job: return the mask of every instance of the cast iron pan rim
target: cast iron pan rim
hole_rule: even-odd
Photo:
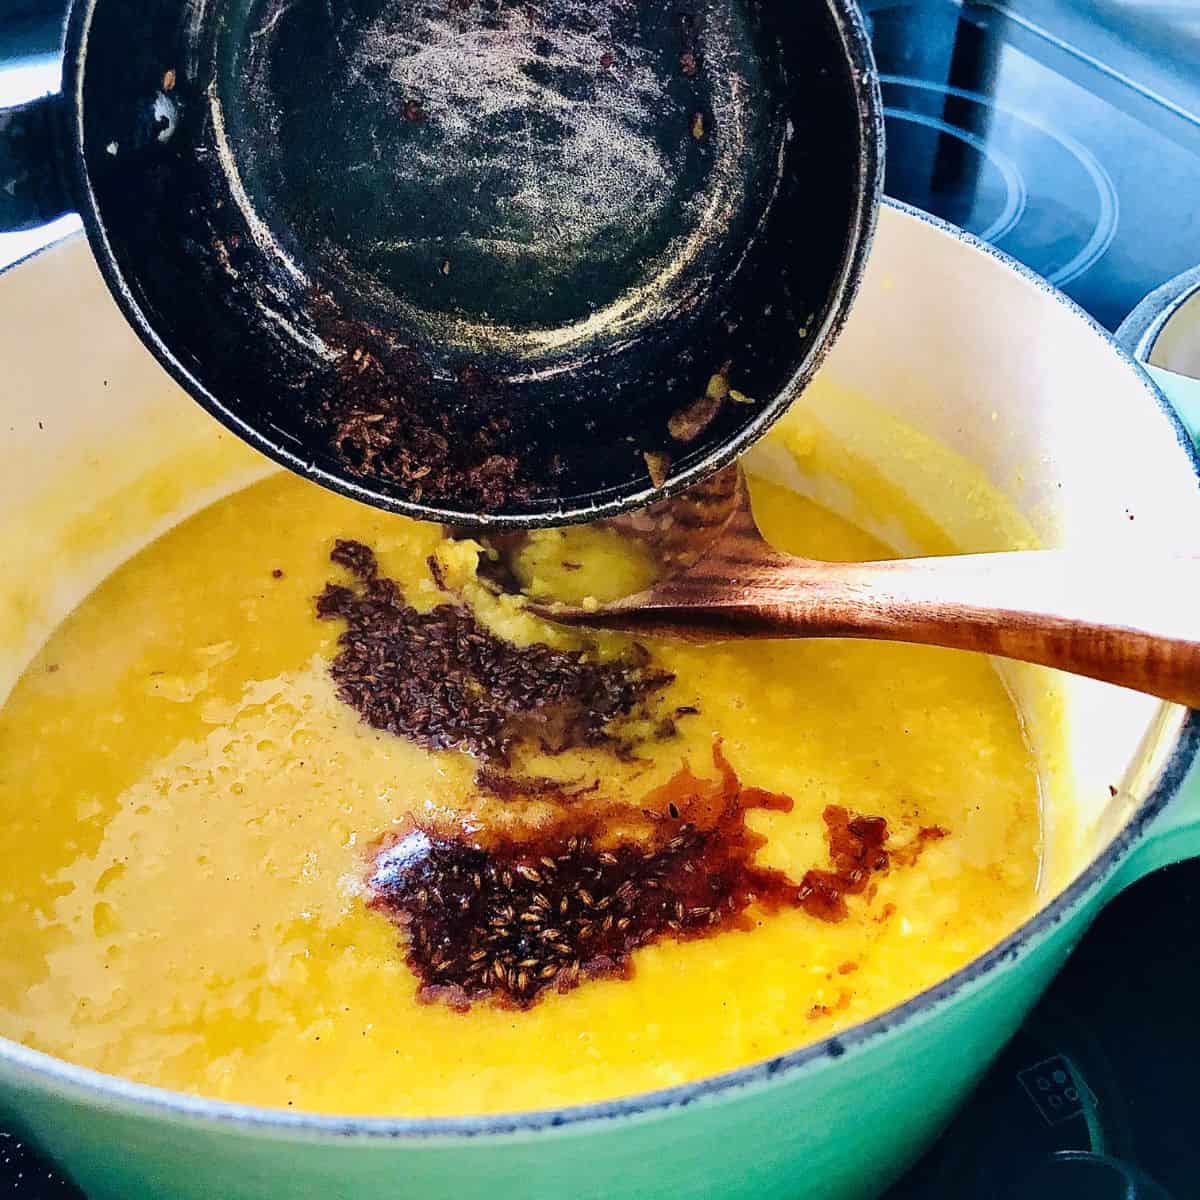
[[[883,185],[884,117],[881,90],[866,28],[855,0],[824,0],[846,52],[849,68],[864,85],[855,122],[862,150],[855,190],[855,205],[832,298],[805,359],[778,396],[734,436],[658,490],[649,485],[636,492],[613,488],[561,508],[555,501],[534,502],[526,512],[487,515],[397,498],[334,474],[265,438],[224,405],[175,357],[159,337],[128,286],[114,254],[97,206],[84,153],[82,88],[90,22],[98,0],[74,0],[67,20],[63,69],[63,94],[72,101],[70,140],[72,190],[98,264],[109,289],[142,342],[179,385],[225,427],[276,463],[348,498],[419,520],[497,529],[572,525],[615,516],[683,491],[734,460],[769,429],[811,379],[844,326],[860,285],[876,224]]]

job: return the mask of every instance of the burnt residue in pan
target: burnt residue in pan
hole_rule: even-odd
[[[453,403],[448,405],[445,389],[435,389],[431,364],[403,340],[363,321],[347,319],[328,295],[313,300],[314,325],[331,355],[331,365],[313,375],[307,394],[313,422],[322,430],[339,462],[351,475],[404,485],[414,500],[435,503],[449,501],[483,511],[499,509],[516,500],[531,500],[554,483],[562,467],[556,458],[534,470],[527,448],[530,440],[520,408],[511,402],[505,386],[478,366],[469,363],[458,368]]]

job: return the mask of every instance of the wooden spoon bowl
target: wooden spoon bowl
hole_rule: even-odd
[[[742,637],[846,637],[925,644],[987,653],[1061,669],[1192,706],[1200,705],[1200,559],[1146,553],[1135,558],[1067,550],[1040,550],[834,564],[786,555],[773,549],[757,530],[741,470],[733,465],[685,495],[608,523],[647,545],[663,567],[659,581],[645,591],[594,607],[531,602],[530,609],[553,622],[708,640]]]

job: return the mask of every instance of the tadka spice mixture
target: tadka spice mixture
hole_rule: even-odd
[[[418,978],[421,998],[465,1011],[482,999],[525,1010],[550,989],[567,992],[589,978],[630,976],[633,951],[664,938],[693,939],[754,926],[749,910],[801,909],[816,919],[834,923],[848,916],[848,899],[869,892],[875,875],[914,862],[924,843],[947,835],[941,827],[926,827],[909,846],[891,847],[887,820],[829,805],[823,813],[830,861],[796,879],[754,861],[765,840],[745,823],[749,810],[791,811],[791,797],[743,785],[716,742],[712,749],[716,778],[697,777],[685,764],[669,782],[633,803],[603,796],[600,780],[573,785],[509,772],[510,754],[522,742],[556,754],[574,747],[600,747],[628,757],[635,747],[622,726],[636,718],[667,738],[675,731],[671,716],[654,720],[656,704],[673,679],[642,646],[615,660],[599,661],[586,652],[510,644],[482,627],[464,602],[449,600],[423,613],[408,605],[397,582],[381,575],[375,553],[361,542],[337,541],[330,559],[346,571],[352,584],[329,583],[315,603],[318,617],[345,621],[330,668],[340,696],[368,724],[431,749],[460,749],[481,760],[475,786],[502,800],[550,799],[558,812],[516,838],[416,822],[377,847],[369,869],[370,903],[403,930],[407,963]],[[430,561],[435,582],[446,587],[435,560]]]

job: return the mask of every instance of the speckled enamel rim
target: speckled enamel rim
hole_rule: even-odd
[[[661,1117],[695,1102],[715,1102],[793,1075],[820,1062],[856,1053],[914,1018],[935,1016],[937,1007],[1000,967],[1017,962],[1025,948],[1065,920],[1078,906],[1098,892],[1116,867],[1145,833],[1150,822],[1178,792],[1200,752],[1200,710],[1189,711],[1171,753],[1145,800],[1109,846],[1055,899],[1006,939],[944,980],[902,1004],[840,1034],[778,1057],[689,1084],[601,1103],[497,1116],[421,1119],[342,1117],[289,1112],[199,1098],[135,1083],[76,1066],[0,1038],[0,1061],[81,1101],[160,1118],[179,1118],[198,1125],[237,1126],[252,1135],[299,1139],[406,1140],[412,1144],[547,1134],[568,1127],[578,1134],[619,1121]],[[888,199],[888,206],[1003,264],[1067,310],[1106,343],[1122,368],[1135,372],[1149,402],[1155,404],[1171,424],[1196,476],[1200,479],[1200,454],[1164,395],[1119,343],[1084,311],[1033,272],[972,235],[909,206]]]
[[[210,414],[262,454],[298,474],[357,501],[424,521],[492,527],[517,528],[580,523],[617,515],[679,493],[733,461],[766,433],[817,372],[844,326],[862,280],[882,200],[884,161],[884,117],[882,96],[869,37],[859,8],[846,0],[825,0],[851,69],[865,86],[859,91],[858,132],[863,141],[847,243],[829,304],[805,358],[777,397],[737,433],[657,489],[635,492],[628,487],[596,494],[591,502],[576,501],[559,512],[540,511],[525,514],[483,515],[395,499],[339,476],[271,441],[213,394],[181,363],[158,334],[124,278],[99,215],[83,148],[82,107],[83,70],[92,15],[97,0],[77,0],[70,8],[66,26],[62,94],[68,101],[70,188],[104,281],[136,334],[177,383]]]
[[[1114,336],[1117,343],[1139,361],[1148,361],[1161,334],[1182,305],[1200,291],[1200,265],[1174,277],[1147,295],[1122,322]]]

